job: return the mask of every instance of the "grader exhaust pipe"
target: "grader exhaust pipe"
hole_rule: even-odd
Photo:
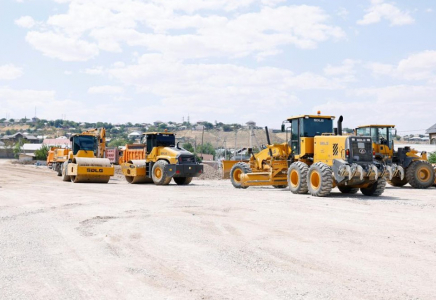
[[[268,128],[269,127],[265,126],[266,136],[268,145],[271,145],[270,137],[269,135]],[[272,151],[269,147],[269,153],[271,157],[273,156]]]
[[[343,132],[342,133],[342,128],[343,116],[340,116],[337,123],[337,135],[338,135],[342,136]]]

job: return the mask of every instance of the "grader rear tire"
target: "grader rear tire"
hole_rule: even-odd
[[[241,179],[241,175],[244,174],[251,173],[252,171],[248,164],[240,162],[241,163],[236,163],[232,168],[230,172],[230,177],[232,184],[235,188],[241,188],[245,189],[249,187],[245,186],[242,186]]]
[[[323,197],[328,196],[331,192],[333,184],[332,173],[331,168],[327,165],[323,163],[317,162],[312,165],[309,169],[307,177],[309,193],[313,196],[319,197]]]
[[[291,164],[288,170],[288,182],[290,191],[295,194],[306,194],[308,193],[307,176],[309,168],[307,164],[302,162],[296,162]]]
[[[405,175],[402,181],[400,177],[393,177],[392,180],[388,180],[387,182],[392,186],[399,187],[401,187],[407,184],[408,182],[408,181]]]
[[[168,163],[167,161],[159,160],[153,165],[152,172],[152,176],[153,182],[157,185],[168,185],[170,182],[172,178],[167,175],[165,171],[165,166],[169,164]]]
[[[174,180],[177,185],[187,185],[192,181],[193,177],[175,177],[173,178]]]
[[[435,173],[433,168],[431,164],[426,161],[413,161],[409,166],[406,171],[406,177],[409,183],[413,188],[420,189],[424,189],[428,188],[434,184],[435,177]]]
[[[379,177],[377,181],[368,187],[366,188],[362,188],[360,189],[363,195],[367,196],[371,196],[375,197],[380,196],[384,192],[386,184],[386,178],[382,177]]]
[[[347,186],[339,186],[338,189],[342,192],[340,193],[349,194],[356,194],[359,190],[359,188],[354,188]]]

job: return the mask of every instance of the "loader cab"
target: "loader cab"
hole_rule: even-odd
[[[95,156],[96,154],[97,156],[98,146],[98,142],[97,137],[90,135],[74,135],[69,139],[72,143],[72,147],[73,155],[77,154],[79,150],[89,151],[93,151]]]
[[[287,137],[288,143],[291,148],[294,155],[302,155],[309,154],[311,151],[313,154],[313,139],[315,136],[319,136],[323,134],[334,134],[333,124],[334,116],[308,115],[304,115],[290,118],[283,122],[282,127],[282,132],[289,132],[286,129],[290,129],[290,138]],[[287,128],[285,123],[291,124]]]
[[[394,125],[368,125],[364,126],[360,126],[356,128],[355,132],[357,136],[367,136],[371,137],[374,145],[374,150],[377,155],[385,155],[392,156],[394,145],[394,139],[397,133]]]
[[[175,147],[175,136],[173,133],[163,132],[161,133],[145,133],[141,141],[141,143],[146,143],[146,154],[150,154],[154,147]]]

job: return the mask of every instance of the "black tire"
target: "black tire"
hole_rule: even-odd
[[[328,196],[331,192],[333,184],[332,172],[331,168],[327,165],[320,162],[318,162],[311,165],[308,172],[307,176],[308,188],[309,193],[313,196],[319,197],[323,197]]]
[[[431,164],[426,161],[420,160],[422,161],[413,161],[406,170],[406,177],[409,183],[413,188],[420,189],[425,189],[430,187],[434,184],[435,174],[434,170]]]
[[[338,186],[338,189],[342,192],[340,193],[349,194],[356,194],[359,190],[359,188],[355,188],[347,186]]]
[[[163,160],[159,160],[153,165],[152,172],[152,176],[153,182],[157,185],[168,185],[173,177],[168,176],[165,170],[165,166],[168,165],[168,162]]]
[[[386,178],[382,177],[379,177],[377,181],[368,187],[366,188],[362,188],[360,189],[363,195],[368,196],[372,196],[376,197],[381,195],[384,191],[386,186]]]
[[[288,176],[287,174],[289,188],[292,193],[297,194],[306,194],[308,193],[308,189],[307,178],[309,168],[307,164],[303,162],[296,162],[291,164],[288,170]]]
[[[68,167],[68,162],[66,162],[62,164],[61,172],[62,176],[62,180],[65,181],[71,181],[70,176],[68,176],[66,175],[66,171]]]
[[[273,187],[278,189],[285,188],[288,186],[286,185],[273,185]]]
[[[230,172],[230,177],[232,184],[235,188],[241,188],[245,189],[249,187],[246,186],[242,186],[241,182],[240,175],[243,174],[251,173],[252,171],[249,165],[245,163],[240,162],[235,164],[232,168]]]
[[[408,182],[407,178],[405,175],[402,181],[400,177],[394,177],[390,180],[387,180],[387,181],[391,186],[400,187],[406,185]]]
[[[173,178],[174,180],[177,185],[187,185],[192,181],[193,177],[175,177]]]
[[[57,176],[62,176],[62,171],[61,164],[55,164],[54,170],[57,171]]]

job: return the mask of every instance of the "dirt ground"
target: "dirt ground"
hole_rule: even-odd
[[[287,190],[267,187],[237,190],[226,180],[195,180],[188,186],[130,185],[119,175],[107,184],[75,184],[63,181],[52,171],[44,167],[14,165],[0,159],[0,299],[435,299],[436,274],[436,189],[414,190],[408,187],[402,189],[389,187],[381,198],[370,198],[360,195],[344,196],[337,189],[329,198],[314,198],[307,195],[294,195]]]

